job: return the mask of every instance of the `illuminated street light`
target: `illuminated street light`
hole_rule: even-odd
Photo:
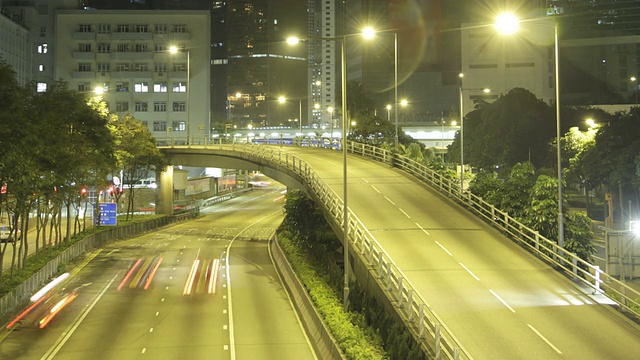
[[[558,24],[554,21],[553,25],[554,31],[554,54],[555,88],[556,133],[557,167],[558,197],[558,244],[561,248],[565,248],[564,225],[563,204],[562,195],[563,191],[562,178],[561,150],[560,105],[559,60]],[[502,13],[496,19],[495,26],[499,33],[510,35],[515,33],[518,29],[520,21],[517,16],[511,13]]]

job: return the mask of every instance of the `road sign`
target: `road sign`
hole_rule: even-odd
[[[116,203],[99,203],[99,215],[97,212],[94,217],[95,221],[95,225],[98,225],[98,218],[100,222],[100,226],[112,226],[117,225],[117,210]]]

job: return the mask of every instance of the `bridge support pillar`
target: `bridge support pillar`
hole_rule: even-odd
[[[156,195],[156,214],[171,214],[173,211],[173,166],[170,165],[166,167],[165,166],[164,170],[157,175],[156,184],[157,182]]]

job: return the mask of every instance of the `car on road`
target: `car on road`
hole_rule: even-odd
[[[11,230],[9,225],[4,224],[0,224],[0,242],[14,242],[15,238],[19,239],[21,235],[21,231],[17,230],[13,233],[12,234],[10,230]]]

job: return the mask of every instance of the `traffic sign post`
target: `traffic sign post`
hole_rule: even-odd
[[[95,211],[94,222],[95,225],[104,226],[113,226],[117,225],[117,210],[116,203],[99,203]]]

